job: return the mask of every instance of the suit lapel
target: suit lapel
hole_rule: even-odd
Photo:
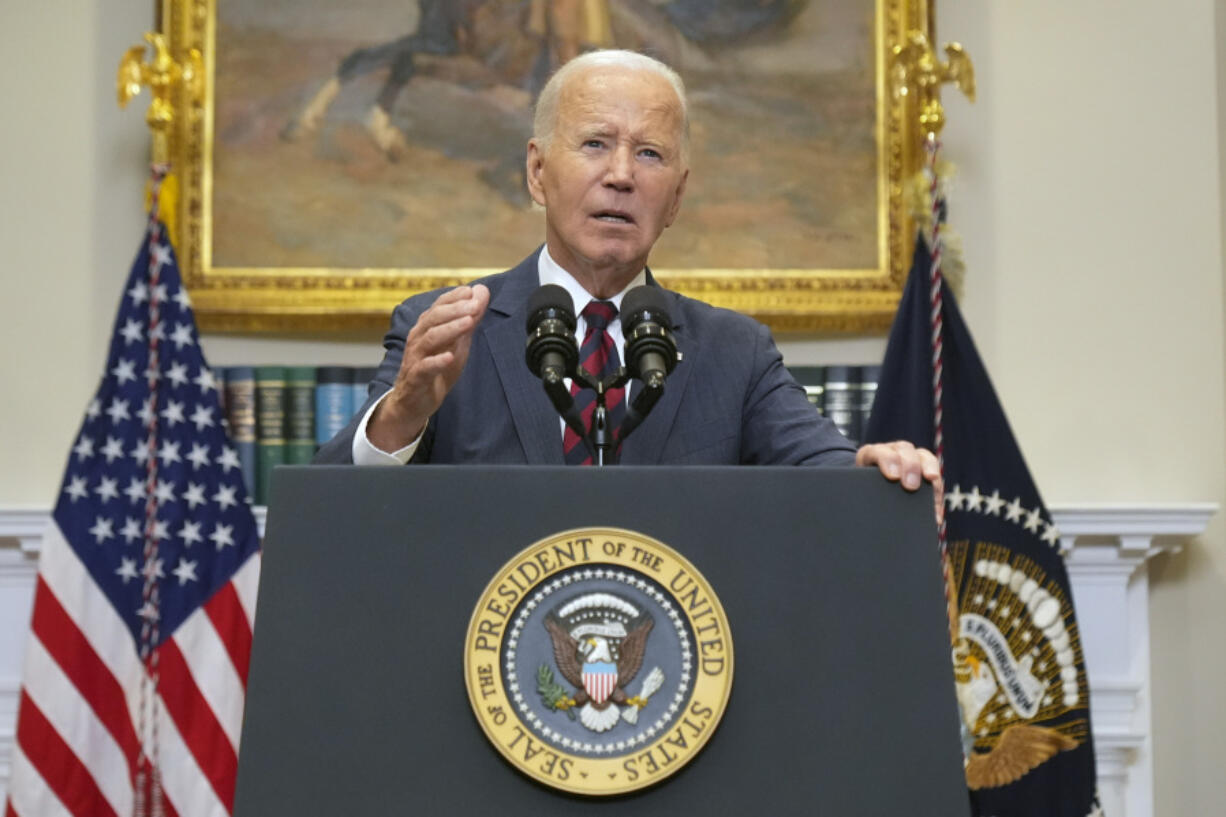
[[[674,323],[674,335],[681,358],[673,371],[666,380],[664,394],[643,423],[627,439],[622,448],[620,463],[628,465],[657,464],[661,462],[664,446],[672,428],[693,367],[698,350],[694,348],[684,322],[684,316],[680,297],[676,293],[664,290],[670,301],[670,314]],[[632,397],[637,395],[639,382],[635,379]],[[650,285],[658,285],[649,272],[648,276]]]
[[[492,297],[482,329],[504,392],[511,418],[529,464],[564,465],[560,422],[545,396],[540,380],[532,374],[524,360],[525,326],[528,301],[539,282],[537,267],[538,252],[534,254],[506,274],[503,284]]]
[[[531,373],[524,360],[525,328],[528,300],[539,284],[537,252],[505,275],[502,286],[492,297],[487,316],[481,327],[502,386],[513,425],[530,464],[564,465],[560,422],[544,394],[540,380]],[[685,325],[681,299],[676,293],[664,290],[670,301],[676,341],[681,358],[666,382],[664,395],[641,426],[633,432],[622,449],[620,461],[624,464],[659,464],[699,350],[693,346]],[[636,379],[632,384],[632,398],[637,395],[639,384]],[[658,287],[649,270],[647,283]]]

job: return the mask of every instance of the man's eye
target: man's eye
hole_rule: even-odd
[[[603,147],[603,142],[598,139],[588,139],[583,143],[585,147],[594,148],[598,148]]]
[[[654,149],[649,148],[645,148],[640,151],[640,155],[652,159],[661,159],[662,155]]]

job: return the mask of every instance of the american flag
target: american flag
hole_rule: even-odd
[[[237,456],[223,428],[218,385],[201,352],[190,303],[163,227],[152,215],[122,298],[102,380],[71,449],[61,491],[42,548],[19,707],[11,781],[4,817],[190,815],[222,815],[231,813],[260,558],[257,528],[248,502]]]

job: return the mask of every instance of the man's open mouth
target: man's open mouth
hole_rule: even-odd
[[[629,214],[623,211],[613,210],[603,210],[594,213],[592,217],[608,223],[631,224],[635,223],[633,217]]]

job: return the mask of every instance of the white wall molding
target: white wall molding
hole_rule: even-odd
[[[10,776],[15,743],[15,726],[20,690],[20,679],[17,675],[9,676],[7,672],[0,679],[0,801],[5,797]]]
[[[1217,509],[1214,503],[1190,503],[1174,505],[1057,505],[1050,508],[1064,547],[1088,672],[1099,787],[1105,812],[1114,817],[1154,817],[1151,692],[1148,560],[1162,552],[1177,552],[1181,546],[1177,538],[1200,535]]]
[[[1179,550],[1178,537],[1199,536],[1218,507],[1210,502],[1173,505],[1057,505],[1050,508],[1064,547],[1088,669],[1100,791],[1106,813],[1116,817],[1153,817],[1154,813],[1147,562],[1153,555]],[[24,642],[36,573],[36,563],[43,531],[51,519],[48,509],[0,509],[0,618],[9,630],[0,634],[0,800],[7,791]],[[266,515],[264,507],[254,509],[262,536]]]
[[[50,522],[50,511],[44,508],[16,508],[10,509],[0,508],[0,538],[12,538],[17,539],[22,552],[36,557],[45,527]]]

